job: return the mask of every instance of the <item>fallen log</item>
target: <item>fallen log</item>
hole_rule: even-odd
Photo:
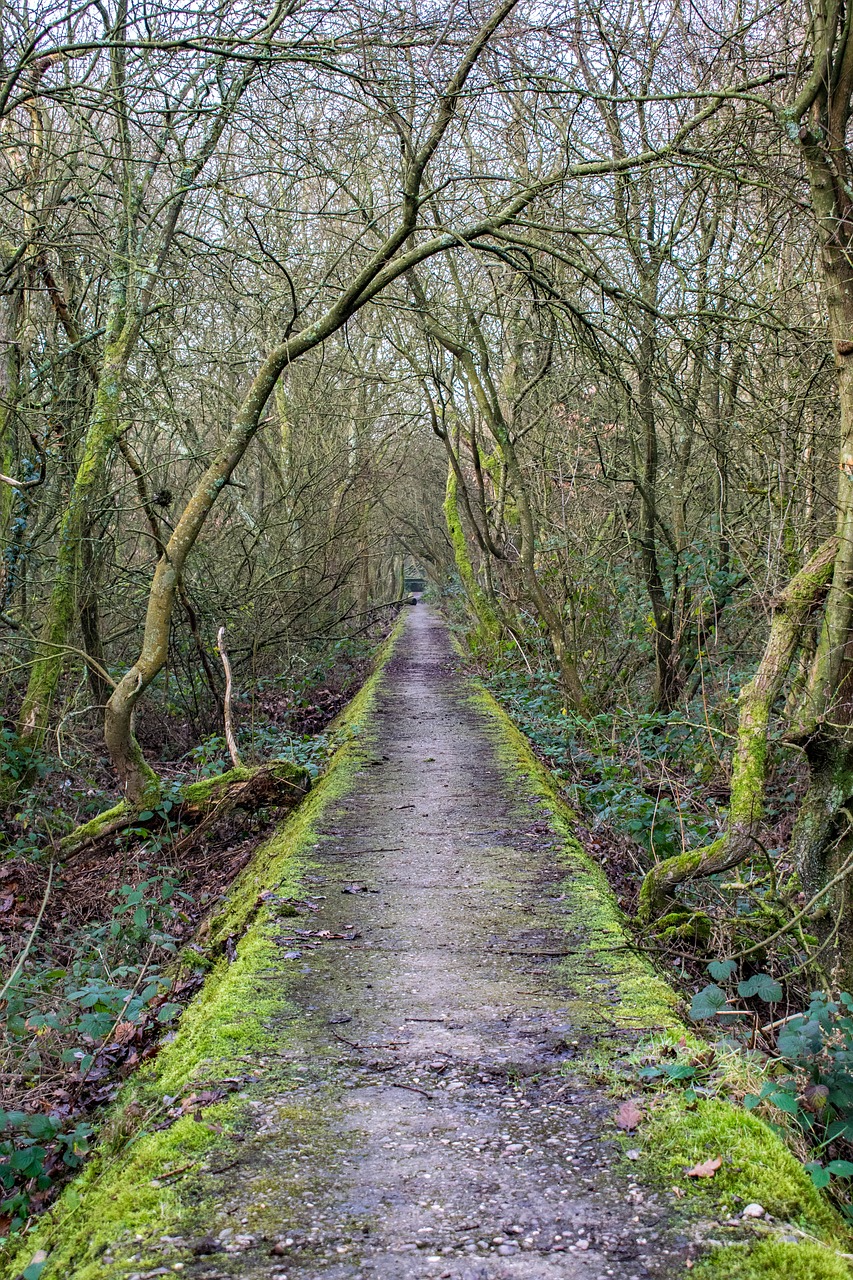
[[[142,809],[123,801],[76,828],[59,843],[60,856],[67,858],[104,839],[114,837],[130,827],[156,830],[171,822],[194,827],[207,820],[222,817],[236,808],[255,809],[268,806],[294,808],[310,790],[311,780],[308,771],[287,761],[274,761],[255,767],[241,765],[219,775],[188,784],[181,789],[167,812],[152,806]]]

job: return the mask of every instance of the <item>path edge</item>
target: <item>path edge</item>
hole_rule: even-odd
[[[645,1124],[634,1135],[621,1135],[624,1148],[642,1146],[641,1158],[630,1165],[633,1172],[663,1188],[686,1169],[714,1154],[707,1146],[709,1131],[715,1131],[722,1151],[727,1143],[749,1162],[746,1168],[732,1170],[723,1184],[708,1182],[682,1203],[706,1213],[721,1194],[744,1203],[762,1202],[769,1213],[779,1208],[794,1225],[799,1243],[784,1239],[787,1220],[767,1224],[751,1219],[746,1239],[722,1241],[701,1259],[692,1273],[704,1280],[772,1280],[783,1275],[793,1280],[848,1280],[853,1274],[848,1264],[851,1232],[839,1213],[818,1193],[804,1169],[780,1136],[760,1117],[724,1097],[707,1098],[690,1110],[677,1094],[660,1095]],[[621,1029],[627,1041],[635,1031],[682,1033],[688,1042],[700,1040],[677,1013],[682,998],[641,954],[628,948],[627,922],[602,869],[584,850],[574,830],[578,819],[550,770],[534,753],[531,743],[506,710],[470,667],[467,656],[451,630],[454,645],[465,666],[470,689],[469,699],[491,728],[490,737],[506,772],[542,805],[562,843],[560,862],[567,875],[565,887],[571,906],[584,913],[590,932],[590,948],[607,968],[629,1010]],[[614,956],[631,957],[627,964],[614,964]],[[650,1011],[658,1013],[657,1025],[648,1021]],[[571,962],[564,970],[569,981],[573,975]]]
[[[369,750],[369,725],[383,677],[405,627],[407,614],[402,613],[375,656],[371,675],[327,730],[339,742],[324,773],[305,798],[259,848],[231,886],[215,914],[202,921],[196,936],[206,951],[217,955],[203,985],[184,1011],[174,1039],[162,1046],[155,1059],[128,1079],[98,1125],[98,1144],[79,1174],[66,1185],[58,1199],[0,1264],[3,1280],[109,1280],[162,1265],[162,1254],[131,1263],[128,1253],[146,1254],[165,1235],[178,1234],[187,1217],[203,1217],[203,1199],[193,1203],[191,1179],[159,1182],[164,1169],[222,1154],[225,1161],[230,1150],[227,1134],[241,1108],[236,1096],[205,1108],[203,1125],[188,1114],[161,1131],[147,1126],[162,1119],[164,1096],[179,1098],[201,1074],[207,1083],[230,1076],[236,1060],[250,1053],[260,1059],[281,1037],[265,1024],[288,1004],[285,993],[275,997],[257,979],[279,960],[270,936],[273,910],[263,895],[297,896],[303,859],[314,845],[316,825],[330,804],[348,793]],[[230,938],[237,955],[230,962],[224,948]],[[218,1125],[225,1133],[216,1135],[208,1125]]]

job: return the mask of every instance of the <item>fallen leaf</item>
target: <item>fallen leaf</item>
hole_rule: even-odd
[[[633,1101],[629,1101],[621,1104],[617,1109],[615,1117],[617,1126],[627,1131],[631,1131],[637,1128],[643,1118],[643,1113],[639,1106]]]
[[[697,1178],[713,1178],[721,1166],[722,1162],[722,1158],[718,1156],[697,1164],[690,1169],[686,1170],[686,1176]]]

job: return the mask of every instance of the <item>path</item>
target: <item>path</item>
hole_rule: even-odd
[[[471,703],[443,622],[423,604],[409,612],[403,636],[382,681],[375,717],[374,756],[347,797],[327,810],[309,886],[315,911],[307,918],[283,921],[279,942],[291,966],[300,1016],[286,1043],[295,1066],[288,1094],[247,1102],[254,1116],[253,1156],[219,1178],[223,1199],[185,1275],[201,1280],[232,1276],[295,1280],[401,1280],[424,1277],[484,1280],[682,1276],[687,1241],[667,1235],[662,1207],[616,1168],[611,1100],[588,1089],[568,1066],[583,1039],[570,1018],[574,993],[561,986],[558,968],[568,945],[554,835],[535,801],[510,793],[486,716]],[[275,1203],[273,1225],[260,1232],[253,1223]],[[304,928],[348,936],[324,941],[297,932]]]

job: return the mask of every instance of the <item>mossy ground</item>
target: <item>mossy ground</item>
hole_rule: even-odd
[[[820,1244],[804,1241],[798,1244],[769,1240],[747,1248],[735,1246],[715,1250],[701,1261],[691,1274],[699,1280],[850,1280],[849,1263]]]
[[[288,1002],[279,951],[272,938],[282,901],[298,896],[317,821],[326,808],[349,789],[368,744],[363,728],[375,701],[379,679],[399,633],[399,625],[380,652],[375,672],[332,728],[340,743],[326,775],[284,825],[260,849],[233,886],[222,911],[206,925],[205,943],[218,951],[225,938],[240,939],[233,963],[220,955],[198,996],[185,1011],[175,1038],[162,1047],[156,1061],[129,1081],[102,1126],[98,1148],[83,1172],[66,1189],[54,1207],[22,1242],[9,1241],[2,1274],[10,1280],[19,1275],[37,1253],[49,1255],[41,1280],[99,1280],[126,1275],[155,1260],[161,1235],[202,1233],[211,1217],[212,1199],[222,1189],[210,1186],[211,1167],[228,1159],[247,1104],[237,1095],[204,1109],[201,1123],[190,1113],[161,1129],[170,1103],[190,1093],[235,1080],[249,1088],[262,1077],[264,1096],[287,1091],[290,1068],[282,1059],[293,1008]],[[281,1122],[303,1130],[314,1151],[323,1148],[318,1115],[281,1115]]]
[[[567,987],[581,995],[572,1008],[579,1027],[593,1029],[605,1021],[615,1028],[631,1031],[681,1028],[677,1012],[678,997],[669,985],[659,977],[648,961],[629,946],[624,922],[602,869],[589,858],[573,832],[577,817],[561,797],[549,771],[536,759],[526,739],[491,694],[477,683],[471,694],[475,706],[492,721],[495,750],[513,782],[538,799],[548,812],[550,824],[562,840],[561,863],[567,875],[561,888],[569,904],[566,911],[573,953],[563,964],[563,976]]]

